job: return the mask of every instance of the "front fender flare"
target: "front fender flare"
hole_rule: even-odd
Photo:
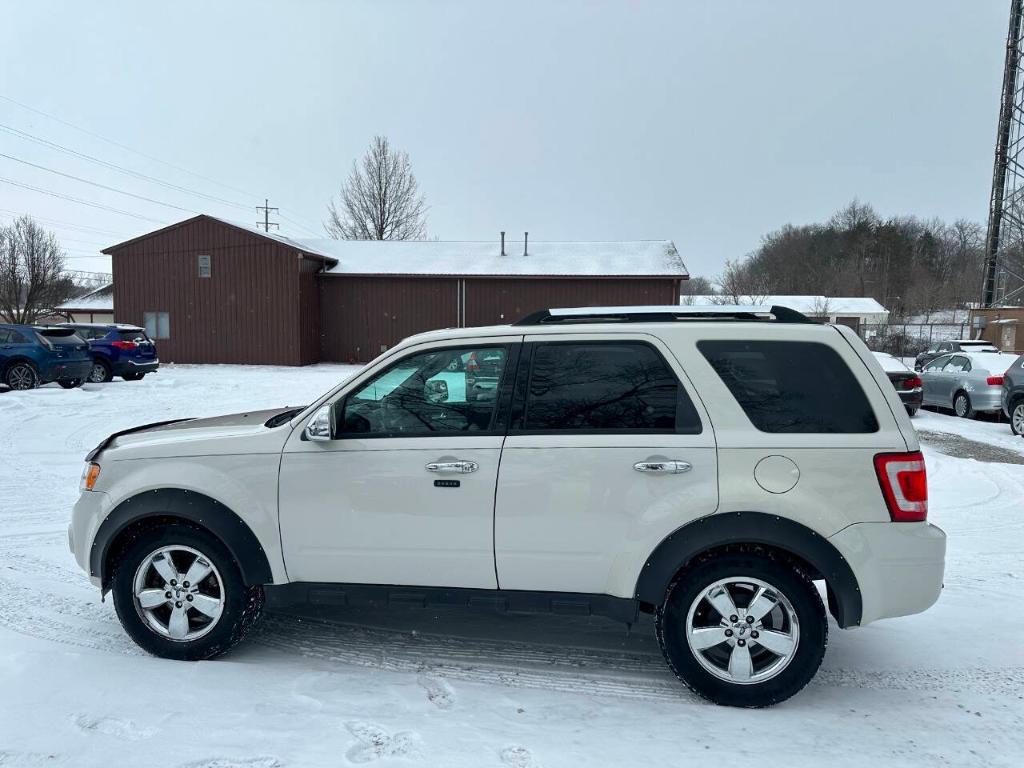
[[[774,515],[756,512],[731,512],[714,514],[694,521],[676,530],[662,541],[647,560],[638,578],[635,591],[636,599],[656,606],[661,605],[676,574],[704,552],[730,545],[760,545],[787,552],[809,564],[826,582],[836,603],[829,606],[840,627],[859,626],[862,614],[862,599],[857,580],[848,562],[826,538],[800,523]]]
[[[216,500],[200,493],[183,489],[165,488],[142,492],[123,501],[106,517],[97,530],[90,554],[90,576],[99,577],[105,588],[111,574],[104,571],[112,543],[131,525],[149,518],[173,517],[192,522],[207,529],[227,547],[238,566],[246,586],[273,583],[273,577],[266,552],[253,532],[237,514]]]

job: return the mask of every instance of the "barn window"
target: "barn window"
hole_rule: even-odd
[[[152,339],[169,339],[170,335],[169,328],[169,312],[144,312],[144,325],[147,335]]]
[[[198,276],[201,278],[207,278],[211,277],[211,259],[210,255],[198,255]]]

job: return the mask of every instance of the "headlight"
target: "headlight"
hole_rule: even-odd
[[[92,491],[100,474],[101,468],[99,464],[94,462],[90,462],[85,464],[80,481],[80,490],[85,490]]]

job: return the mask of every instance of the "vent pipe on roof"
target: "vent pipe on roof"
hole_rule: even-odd
[[[523,256],[528,255],[528,231],[524,233],[524,247]]]
[[[501,231],[500,236],[501,234],[501,250],[500,254],[503,258],[505,255],[505,231]]]

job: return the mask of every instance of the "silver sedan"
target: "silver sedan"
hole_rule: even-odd
[[[1004,372],[1016,357],[996,352],[944,354],[925,365],[920,374],[923,384],[923,405],[952,409],[959,417],[972,418],[978,413],[994,413],[1001,410],[1001,395]]]

